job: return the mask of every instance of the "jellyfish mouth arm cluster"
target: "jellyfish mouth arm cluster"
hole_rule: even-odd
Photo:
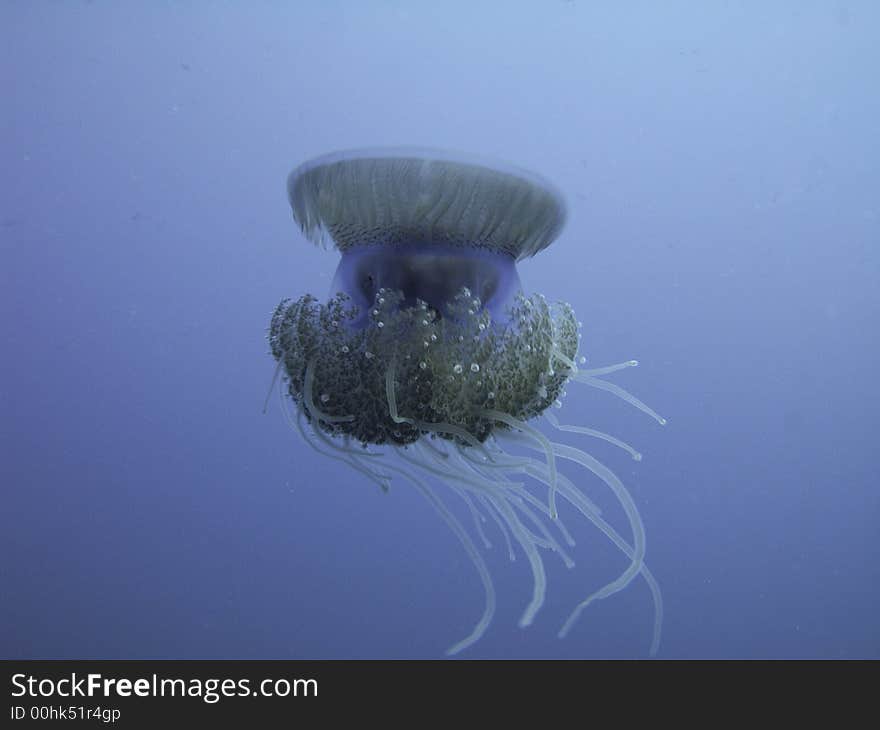
[[[488,550],[492,523],[501,534],[510,561],[524,555],[532,575],[532,593],[518,624],[530,626],[544,603],[548,583],[542,553],[551,552],[572,569],[575,542],[559,515],[560,503],[591,522],[628,560],[618,577],[592,592],[575,607],[558,634],[564,637],[590,603],[617,594],[641,575],[655,603],[651,655],[659,649],[663,609],[659,586],[645,563],[645,531],[636,505],[618,476],[587,452],[553,439],[536,425],[542,416],[553,430],[606,441],[639,461],[642,454],[621,439],[585,426],[562,424],[548,409],[562,406],[566,385],[574,381],[612,394],[664,424],[664,418],[604,376],[638,364],[634,361],[585,370],[576,364],[581,334],[571,306],[523,294],[515,263],[546,248],[560,232],[567,214],[561,196],[546,182],[526,171],[438,153],[370,150],[326,156],[297,168],[287,182],[293,214],[305,235],[318,243],[330,238],[342,255],[326,304],[309,295],[280,302],[271,319],[269,339],[283,410],[291,425],[315,452],[346,464],[386,493],[400,479],[416,488],[452,530],[472,562],[484,589],[484,609],[472,632],[447,650],[453,655],[474,644],[487,630],[495,613],[496,595],[488,567],[470,532],[434,488],[439,484],[458,497],[480,543]],[[573,464],[583,468],[616,499],[627,519],[631,540],[625,539],[566,471]]]

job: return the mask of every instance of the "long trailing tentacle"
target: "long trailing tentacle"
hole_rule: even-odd
[[[447,655],[454,655],[476,642],[486,631],[494,614],[496,602],[494,587],[488,567],[465,529],[434,492],[427,483],[408,470],[389,463],[387,468],[401,475],[413,483],[449,527],[464,548],[476,570],[484,587],[485,601],[484,612],[472,631],[469,635],[446,650]]]
[[[504,538],[508,553],[509,560],[515,563],[516,557],[508,530],[501,518],[494,509],[486,496],[478,493],[477,498],[486,509],[487,512],[495,522]]]
[[[634,545],[630,546],[609,523],[602,518],[595,506],[570,480],[560,478],[559,485],[560,493],[597,527],[619,549],[631,560],[630,565],[617,579],[601,587],[576,606],[560,631],[560,637],[564,637],[570,630],[583,610],[592,602],[609,597],[626,587],[639,572],[644,577],[652,594],[655,610],[651,656],[655,655],[659,647],[663,613],[662,597],[658,584],[644,562],[645,546],[644,528],[634,503],[618,478],[608,469],[594,458],[578,449],[553,442],[553,448],[560,457],[570,459],[586,467],[611,487],[627,514],[634,534]],[[531,441],[509,432],[503,438],[515,440],[531,448],[535,448]]]
[[[520,420],[500,411],[490,409],[479,411],[479,415],[490,420],[503,423],[511,428],[521,431],[529,436],[541,446],[547,456],[547,461],[550,472],[551,483],[549,489],[548,506],[552,520],[557,518],[556,500],[557,480],[556,465],[553,450],[548,439],[537,429]]]
[[[576,374],[583,376],[594,377],[613,373],[631,367],[636,367],[640,364],[636,359],[597,368],[583,369],[578,367],[575,362],[557,349],[553,349],[552,355],[568,367],[572,376]],[[581,362],[586,361],[582,357]]]
[[[523,627],[530,625],[538,611],[543,604],[546,592],[546,574],[542,560],[536,548],[536,544],[542,544],[543,540],[525,527],[514,512],[508,499],[497,482],[474,475],[460,468],[451,467],[446,462],[440,463],[437,459],[434,464],[421,463],[420,466],[439,476],[448,483],[450,480],[480,489],[490,498],[489,502],[496,508],[525,554],[531,568],[533,579],[533,587],[532,598],[520,618],[519,625]],[[525,485],[513,483],[516,487]]]
[[[556,442],[550,442],[553,452],[559,457],[573,461],[588,469],[609,487],[622,507],[629,521],[633,536],[633,556],[630,564],[623,574],[591,596],[587,602],[600,598],[605,598],[625,588],[639,572],[644,559],[645,549],[645,532],[637,507],[620,479],[607,467],[590,455],[577,448]],[[529,441],[522,439],[523,443],[531,448],[536,448]],[[508,438],[513,434],[507,434]]]
[[[655,419],[661,425],[666,425],[667,420],[640,400],[618,385],[602,380],[598,376],[610,374],[627,368],[639,366],[639,362],[635,359],[603,367],[587,369],[579,369],[573,361],[562,353],[554,349],[552,355],[566,365],[570,370],[569,378],[595,388],[611,393]]]
[[[572,375],[573,379],[592,387],[609,392],[650,416],[654,419],[661,425],[666,425],[667,420],[640,400],[619,386],[599,378],[587,375],[583,372],[579,372]]]
[[[579,426],[561,424],[555,415],[548,410],[543,414],[548,422],[557,430],[581,434],[591,436],[608,442],[628,452],[635,461],[642,461],[642,454],[625,442],[613,436],[597,430]]]
[[[346,464],[363,474],[369,479],[377,484],[383,492],[388,492],[390,479],[387,475],[374,471],[369,467],[359,463],[356,457],[361,456],[351,449],[344,454],[338,454],[322,449],[316,445],[308,435],[302,422],[302,411],[297,411],[296,421],[287,414],[289,423],[295,427],[305,443],[318,453]],[[316,428],[314,434],[332,449],[343,450],[332,442],[329,438]]]
[[[583,603],[584,608],[593,600],[610,596],[626,587],[640,571],[643,563],[646,546],[644,526],[636,506],[622,482],[614,473],[595,458],[579,449],[553,441],[552,445],[555,453],[562,458],[571,460],[583,466],[595,474],[610,488],[621,505],[629,521],[633,536],[633,553],[629,567],[615,580],[597,591]]]
[[[467,490],[461,488],[457,485],[449,484],[450,487],[465,503],[472,517],[475,529],[485,548],[489,549],[493,546],[484,531],[482,525],[486,520],[482,513],[476,508]],[[423,462],[413,458],[408,455],[405,449],[398,449],[398,455],[402,458],[417,467],[421,467]],[[416,452],[421,444],[417,441],[413,448]]]
[[[509,481],[503,473],[496,475],[497,484],[504,488],[498,491],[531,522],[543,536],[543,538],[527,530],[533,542],[537,545],[551,550],[559,555],[565,565],[570,568],[574,566],[574,562],[565,550],[550,533],[542,520],[530,509],[529,504],[533,506],[546,516],[550,514],[547,506],[529,492],[524,485]],[[480,465],[462,454],[463,449],[459,449],[458,460],[459,465],[468,473],[474,473],[483,478],[490,478],[481,471]],[[570,546],[574,546],[574,541],[558,517],[554,522],[565,540]],[[489,499],[490,505],[493,500]]]
[[[628,544],[610,524],[594,511],[590,503],[579,490],[564,483],[560,486],[560,493],[592,523],[621,551],[632,560],[635,555],[633,547]],[[650,652],[652,656],[656,655],[660,644],[663,615],[663,607],[662,596],[657,582],[647,565],[643,562],[641,568],[641,574],[648,586],[651,593],[655,608],[654,615],[653,634]],[[596,600],[599,596],[595,593],[590,597],[580,603],[572,612],[559,632],[559,637],[564,638],[569,632],[581,613],[592,600]]]

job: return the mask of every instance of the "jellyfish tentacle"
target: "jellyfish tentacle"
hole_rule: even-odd
[[[317,453],[335,460],[341,461],[351,467],[363,474],[370,480],[376,483],[384,493],[388,493],[390,478],[358,463],[353,459],[324,450],[317,446],[307,433],[302,423],[302,411],[297,411],[296,421],[287,413],[288,422],[297,430],[305,443]],[[316,436],[321,437],[323,436],[318,429],[315,429]]]
[[[467,491],[460,488],[456,485],[449,484],[449,486],[460,496],[467,506],[471,514],[474,523],[475,529],[485,548],[490,549],[493,545],[486,535],[481,523],[486,521],[485,517],[476,509]],[[417,461],[408,456],[405,449],[402,449],[398,452],[400,457],[411,463],[415,466],[421,466],[422,462]],[[416,442],[415,447],[419,447],[419,442]]]
[[[449,482],[448,478],[452,470],[451,463],[447,461],[437,461],[441,459],[448,459],[449,454],[427,446],[423,440],[416,443],[416,448],[421,447],[426,457],[438,462],[438,467],[434,468],[429,467],[422,461],[418,462],[407,457],[401,452],[402,456],[415,465],[423,468],[427,468],[431,473],[440,478],[451,488],[462,497],[475,516],[479,514],[479,519],[485,522],[485,517],[474,507],[467,490]],[[481,474],[477,473],[478,480],[468,479],[464,481],[475,487],[474,494],[485,506],[492,503],[486,501],[483,493],[488,485],[490,488],[493,483]],[[485,534],[480,523],[475,518],[475,526],[477,531],[487,548],[491,548],[491,543]],[[512,549],[507,535],[502,528],[505,537],[508,541],[509,553]],[[492,509],[488,509],[489,514],[498,521]],[[462,448],[459,444],[456,448]]]
[[[416,421],[416,425],[423,431],[451,435],[455,436],[482,452],[491,460],[491,457],[483,444],[474,436],[462,427],[454,424],[443,422],[432,422]]]
[[[478,493],[477,498],[483,505],[490,516],[495,522],[504,538],[508,553],[509,560],[515,563],[516,557],[509,533],[502,520],[494,509],[486,496]]]
[[[530,457],[525,457],[489,464],[480,464],[463,448],[460,452],[460,456],[470,462],[471,469],[493,469],[501,471],[507,479],[507,470],[516,473],[524,473],[548,487],[551,483],[546,464]],[[528,491],[524,486],[520,487],[513,483],[507,482],[515,492],[539,509],[550,518],[549,508]],[[574,547],[576,543],[560,518],[553,520],[569,547]],[[573,486],[566,476],[557,472],[557,479],[561,482],[566,482]],[[584,496],[596,513],[601,515],[601,509]]]
[[[507,499],[499,490],[496,482],[470,475],[462,470],[444,462],[434,465],[424,462],[416,462],[400,451],[397,451],[403,458],[418,467],[440,478],[448,485],[452,486],[451,482],[460,483],[465,490],[475,488],[488,497],[488,501],[496,508],[527,556],[533,575],[533,593],[532,598],[523,613],[519,623],[521,627],[529,625],[543,603],[546,590],[546,576],[542,560],[535,547],[535,543],[544,545],[542,540],[524,526],[510,507]],[[520,483],[512,483],[516,486],[525,487]]]
[[[562,483],[560,487],[560,493],[622,552],[632,560],[635,554],[634,548],[627,543],[611,525],[594,510],[591,504],[580,491],[572,485]],[[654,616],[652,642],[650,652],[652,656],[656,655],[660,644],[663,615],[663,606],[662,595],[657,582],[646,563],[642,563],[641,574],[649,587],[654,605]],[[583,610],[591,600],[595,600],[597,596],[593,594],[590,598],[580,603],[572,612],[558,633],[559,637],[564,638],[570,630]]]
[[[586,435],[606,441],[628,452],[635,461],[642,461],[642,454],[625,442],[615,437],[598,430],[574,425],[561,424],[556,416],[548,410],[543,414],[548,421],[558,430]]]
[[[526,555],[532,572],[533,580],[532,598],[526,607],[519,621],[519,626],[524,627],[530,625],[538,611],[543,604],[546,592],[546,575],[542,559],[535,546],[535,538],[540,539],[524,527],[511,507],[508,499],[495,482],[471,476],[465,471],[462,464],[457,467],[443,463],[436,466],[420,463],[421,467],[441,476],[445,481],[454,480],[463,484],[476,486],[488,497],[491,504],[497,509]]]
[[[556,507],[557,473],[554,453],[550,441],[539,430],[532,427],[526,423],[498,410],[484,410],[479,412],[480,416],[496,421],[501,422],[514,429],[521,431],[529,436],[539,444],[547,455],[547,462],[551,477],[551,484],[549,488],[548,505],[550,512],[551,519],[556,519],[558,514]]]
[[[639,364],[638,360],[632,360],[597,368],[585,369],[577,369],[578,374],[588,377],[592,377],[610,374],[625,369],[632,367],[637,367]]]
[[[454,484],[447,483],[447,485],[455,494],[459,496],[468,508],[470,514],[473,522],[475,531],[486,549],[491,549],[493,546],[483,528],[482,523],[487,521],[485,517],[475,506],[468,491]]]
[[[486,549],[491,549],[492,545],[483,528],[482,523],[486,522],[486,518],[475,506],[469,495],[466,491],[462,490],[459,493],[463,500],[466,504],[472,516],[476,531]]]
[[[635,559],[635,551],[601,515],[601,509],[593,502],[564,475],[559,473],[559,489],[561,494],[617,547],[631,561]],[[656,580],[646,564],[642,562],[641,574],[649,587],[654,605],[654,618],[652,643],[650,652],[652,656],[656,655],[659,647],[663,615],[662,595]],[[589,603],[601,597],[605,598],[612,594],[600,595],[602,588],[574,609],[559,634],[562,638],[568,633],[583,610]],[[525,468],[528,474],[542,483],[547,483],[546,465],[540,461],[529,458],[530,464]],[[505,439],[515,441],[534,449],[534,445],[521,435],[514,432],[509,432],[504,435]]]
[[[506,498],[532,522],[544,536],[543,540],[534,535],[533,542],[557,553],[563,561],[566,566],[570,568],[574,566],[574,562],[565,550],[550,533],[543,522],[524,504],[528,502],[550,518],[550,513],[548,507],[528,491],[525,486],[515,482],[508,481],[505,473],[503,481],[496,482],[507,487],[504,491]],[[458,455],[461,466],[466,470],[477,474],[481,477],[488,478],[481,470],[480,465],[465,456],[464,449],[459,449]],[[573,540],[565,527],[557,517],[555,521],[564,539],[571,546],[575,545]]]
[[[539,531],[543,537],[542,538],[529,531],[532,535],[532,541],[536,544],[555,553],[559,556],[566,568],[572,569],[576,563],[567,552],[551,534],[544,523],[526,503],[526,501],[521,494],[517,494],[517,500],[509,499],[507,500],[526,516],[529,520]]]
[[[577,366],[573,360],[567,356],[557,348],[553,347],[551,350],[551,357],[555,358],[561,362],[569,368],[572,372],[576,372],[578,370]]]
[[[421,461],[417,462],[403,453],[401,457],[413,464],[418,466],[441,478],[452,476],[469,485],[478,489],[494,489],[498,486],[492,481],[487,479],[458,472],[446,462],[440,462],[433,454],[429,454],[432,460],[436,465]],[[525,486],[521,483],[512,483],[518,486]]]
[[[447,655],[454,655],[476,642],[486,631],[494,614],[496,601],[494,587],[488,567],[464,527],[426,482],[407,470],[389,463],[387,468],[398,473],[413,483],[453,532],[467,553],[479,576],[484,588],[485,602],[483,615],[469,635],[446,650]]]
[[[398,413],[394,380],[396,362],[393,358],[385,374],[385,383],[386,399],[390,416],[395,423],[407,423],[413,425],[421,431],[431,433],[444,433],[455,436],[472,446],[482,451],[490,458],[482,443],[474,436],[462,427],[454,424],[442,422],[427,422],[402,416]]]
[[[396,358],[392,358],[390,363],[386,371],[385,383],[386,387],[386,397],[389,410],[389,415],[394,422],[400,424],[404,423],[411,424],[415,424],[414,419],[402,417],[398,413],[394,380],[396,367]]]
[[[640,400],[621,387],[613,383],[594,377],[586,375],[582,372],[572,375],[573,379],[587,385],[613,394],[643,412],[655,419],[661,425],[666,425],[667,420]]]
[[[483,468],[491,468],[503,471],[506,470],[517,470],[517,468],[525,466],[529,461],[533,461],[531,457],[512,457],[500,449],[490,450],[492,457],[492,461],[481,462],[477,461],[475,456],[465,450],[460,450],[460,455],[475,466]]]
[[[610,583],[595,594],[595,598],[604,598],[625,588],[639,572],[645,555],[646,543],[644,527],[638,510],[628,491],[618,477],[607,467],[590,455],[580,449],[556,442],[551,442],[554,453],[561,457],[582,465],[598,477],[610,488],[621,505],[629,521],[633,536],[634,553],[630,565],[618,579]]]
[[[576,374],[583,376],[592,377],[609,374],[632,367],[637,367],[639,364],[638,360],[633,359],[623,362],[597,368],[585,369],[579,368],[573,360],[558,349],[554,347],[551,351],[551,355],[567,366],[571,371],[572,376]]]
[[[644,558],[646,545],[644,528],[636,506],[623,484],[613,472],[596,459],[580,449],[556,442],[551,442],[551,447],[556,455],[575,462],[586,468],[598,477],[611,489],[624,511],[629,521],[634,539],[630,565],[620,576],[592,594],[574,610],[578,614],[594,600],[606,598],[624,589],[640,571]],[[521,439],[528,447],[538,450],[530,440]],[[506,434],[507,439],[513,436],[516,441],[515,434]]]
[[[319,429],[314,429],[315,436],[318,438],[331,449],[341,452],[339,455],[322,451],[321,452],[346,464],[364,474],[378,484],[383,493],[387,493],[390,489],[391,478],[387,475],[375,470],[359,462],[360,457],[365,455],[348,448],[340,447],[334,443],[332,439],[325,434]],[[301,417],[299,413],[297,417]]]
[[[546,464],[536,459],[529,459],[532,463],[528,464],[517,471],[528,475],[545,486],[549,486],[549,478]],[[574,547],[576,542],[558,517],[554,522],[557,526],[566,542],[570,547]],[[524,493],[531,502],[549,516],[549,511],[545,505],[524,489]],[[556,476],[560,485],[566,485],[570,489],[577,490],[573,482],[561,473]],[[585,495],[579,492],[582,498],[596,514],[601,514],[601,509]]]
[[[549,511],[546,505],[529,492],[526,488],[514,490],[521,498],[531,504],[549,518]],[[574,547],[576,543],[574,539],[562,521],[558,516],[557,519],[553,521],[566,543],[570,547]]]
[[[508,489],[523,488],[526,486],[521,482],[511,481],[503,468],[492,462],[478,462],[468,453],[466,449],[457,444],[459,450],[457,456],[459,462],[464,462],[463,464],[468,472],[472,472],[478,475],[481,479],[490,481],[493,485],[503,487]],[[501,473],[501,477],[490,475],[486,472],[482,471],[482,468],[496,468],[496,471]]]
[[[362,448],[358,449],[355,449],[351,446],[350,441],[351,437],[346,433],[343,437],[343,441],[345,448],[345,450],[358,456],[366,457],[374,459],[381,459],[383,455],[380,453],[368,451],[365,444],[361,444]]]
[[[433,443],[434,439],[430,438],[424,438],[426,439],[421,439],[419,443],[423,444],[424,447],[434,451],[435,454],[441,458],[445,459],[449,459],[449,454],[441,449],[438,445]]]
[[[543,549],[553,551],[554,547],[552,539],[548,539],[543,537],[528,527],[523,522],[523,520],[517,517],[520,523],[520,529],[523,536],[525,536],[530,544]],[[506,504],[519,509],[522,505],[522,500],[517,497],[512,497],[506,494],[504,498]],[[524,510],[520,510],[524,517],[534,522],[536,526],[540,523],[535,520],[534,512],[528,513]],[[546,527],[542,530],[539,528],[540,531],[546,531]]]
[[[533,592],[532,599],[526,607],[518,623],[521,628],[531,625],[535,616],[543,604],[546,591],[546,575],[542,560],[533,543],[528,540],[525,531],[516,515],[506,500],[502,498],[492,501],[499,509],[512,532],[523,549],[532,571],[533,579]]]

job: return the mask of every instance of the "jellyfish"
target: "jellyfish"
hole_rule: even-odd
[[[387,493],[393,482],[409,483],[423,495],[449,527],[471,560],[484,589],[484,609],[469,634],[446,650],[454,655],[477,641],[490,625],[497,601],[490,572],[475,539],[489,548],[488,529],[499,533],[511,560],[524,555],[532,576],[532,594],[519,620],[520,627],[530,625],[544,602],[547,585],[544,557],[553,553],[571,568],[574,542],[560,515],[563,509],[589,521],[627,558],[626,567],[614,580],[593,590],[575,607],[558,633],[565,637],[587,605],[615,595],[639,577],[647,583],[655,607],[650,655],[659,648],[663,609],[659,585],[645,562],[645,532],[636,504],[619,478],[588,452],[552,438],[554,432],[569,432],[609,442],[639,461],[642,456],[624,440],[585,426],[563,424],[556,416],[571,382],[610,392],[663,424],[665,420],[633,395],[602,377],[638,365],[637,360],[588,369],[579,353],[580,327],[571,305],[524,293],[516,263],[545,249],[561,233],[567,214],[562,196],[551,184],[531,172],[473,157],[436,151],[391,148],[334,153],[302,164],[289,175],[287,189],[294,219],[311,242],[335,247],[342,254],[326,302],[309,295],[281,301],[272,315],[268,336],[284,414],[306,443],[321,455],[341,461]],[[567,470],[572,467],[611,492],[629,521],[626,537],[608,521],[584,488]],[[458,511],[447,506],[444,496],[451,493],[464,503]]]

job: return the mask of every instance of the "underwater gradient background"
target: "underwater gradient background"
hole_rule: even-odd
[[[665,429],[610,395],[572,383],[560,418],[617,434],[645,453],[641,464],[602,442],[565,434],[615,469],[631,490],[647,527],[649,564],[662,586],[666,612],[660,658],[749,657],[880,658],[880,506],[877,459],[880,280],[880,5],[870,0],[699,2],[315,2],[5,2],[0,5],[0,180],[0,490],[0,658],[433,658],[471,631],[483,608],[479,578],[453,535],[411,485],[398,481],[387,496],[347,467],[316,455],[288,428],[274,399],[267,415],[260,412],[274,369],[264,336],[271,311],[282,297],[326,293],[338,256],[306,243],[292,221],[284,186],[289,169],[315,155],[351,147],[406,144],[450,148],[508,160],[554,180],[568,199],[570,222],[556,244],[518,267],[527,291],[571,302],[584,324],[583,352],[595,366],[638,357],[642,366],[611,376],[670,419]],[[652,607],[644,581],[588,609],[565,641],[555,634],[576,603],[624,568],[627,560],[571,511],[562,513],[578,540],[573,571],[548,554],[548,601],[527,631],[515,625],[532,589],[526,560],[511,563],[492,523],[488,556],[500,601],[493,625],[464,658],[645,657],[649,649]],[[626,536],[625,518],[596,479],[567,467]],[[456,496],[437,490],[466,519]]]

